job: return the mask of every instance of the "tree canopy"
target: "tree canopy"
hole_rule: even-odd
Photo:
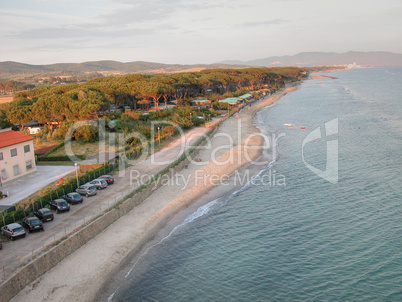
[[[26,91],[16,93],[12,102],[3,104],[0,108],[10,122],[24,124],[31,120],[37,120],[42,123],[48,123],[56,119],[60,122],[68,122],[86,119],[97,118],[99,111],[108,109],[110,105],[127,105],[134,109],[140,108],[148,102],[152,102],[157,109],[160,101],[181,100],[210,94],[221,95],[241,89],[257,90],[263,88],[275,90],[283,86],[287,82],[300,80],[305,74],[304,69],[293,67],[276,67],[272,68],[213,69],[206,69],[199,72],[186,72],[167,75],[163,74],[150,75],[134,74],[116,77],[105,77],[93,79],[81,84],[74,83],[63,85],[40,87]]]

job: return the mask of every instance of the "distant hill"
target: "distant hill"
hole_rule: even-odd
[[[323,65],[327,66],[351,64],[355,62],[359,65],[379,67],[384,66],[402,66],[402,54],[387,52],[382,52],[378,51],[374,52],[355,52],[351,51],[346,53],[324,52],[305,52],[290,56],[289,55],[283,56],[276,56],[248,61],[227,60],[222,62],[224,64],[232,64],[259,66],[318,66]]]
[[[238,68],[238,65],[234,66],[227,64],[220,63],[205,65],[202,64],[194,65],[166,64],[140,61],[125,63],[114,61],[106,60],[104,61],[96,61],[80,63],[61,63],[45,65],[33,65],[9,61],[4,62],[0,62],[0,79],[10,79],[15,78],[16,75],[36,75],[40,74],[53,75],[71,75],[82,74],[92,72],[97,72],[105,74],[144,73],[171,73],[185,71],[198,71],[203,69],[216,68]]]
[[[290,56],[276,56],[248,61],[228,60],[219,63],[190,65],[168,64],[139,61],[125,63],[109,60],[85,62],[83,63],[62,63],[43,65],[33,65],[10,61],[0,62],[0,80],[9,80],[22,79],[38,75],[52,76],[71,75],[81,75],[91,73],[100,73],[104,75],[135,73],[151,74],[158,73],[170,73],[192,71],[199,71],[203,69],[220,68],[238,68],[250,66],[327,66],[351,64],[355,62],[359,65],[380,67],[378,66],[402,66],[402,54],[387,52],[351,52],[346,53],[324,52],[305,52]]]

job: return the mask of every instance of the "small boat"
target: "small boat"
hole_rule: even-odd
[[[305,126],[302,126],[299,128],[304,129],[305,129]]]
[[[292,127],[295,125],[287,123],[286,123],[282,125],[288,127]]]

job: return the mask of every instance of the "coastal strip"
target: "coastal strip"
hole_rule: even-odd
[[[292,87],[278,93],[267,100],[260,100],[252,104],[249,111],[246,107],[238,114],[223,122],[212,135],[211,139],[207,140],[205,145],[197,151],[197,161],[193,160],[189,163],[172,171],[172,178],[177,174],[189,180],[185,187],[181,184],[165,184],[161,183],[153,188],[148,187],[152,194],[142,202],[136,205],[134,209],[119,218],[95,237],[64,259],[45,274],[27,286],[17,295],[11,301],[49,300],[54,301],[91,301],[99,298],[103,291],[108,280],[113,276],[160,231],[173,216],[216,187],[222,188],[217,194],[228,194],[237,188],[229,186],[218,186],[219,180],[213,180],[202,183],[197,182],[196,172],[205,175],[229,175],[261,157],[262,145],[264,141],[259,132],[253,125],[253,116],[261,108],[271,104],[285,94],[296,89]],[[207,196],[212,200],[215,196]],[[211,162],[211,157],[217,160]],[[228,141],[232,144],[229,148]],[[230,159],[236,159],[233,163]]]

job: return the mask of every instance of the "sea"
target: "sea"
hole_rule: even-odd
[[[135,256],[125,269],[123,276],[110,292],[109,301],[402,301],[402,126],[402,68],[397,67],[368,68],[322,73],[335,78],[308,79],[299,84],[296,91],[287,94],[271,106],[259,111],[258,118],[261,129],[272,134],[271,152],[275,155],[271,162],[261,167],[258,175],[234,193],[198,206],[174,226]]]

